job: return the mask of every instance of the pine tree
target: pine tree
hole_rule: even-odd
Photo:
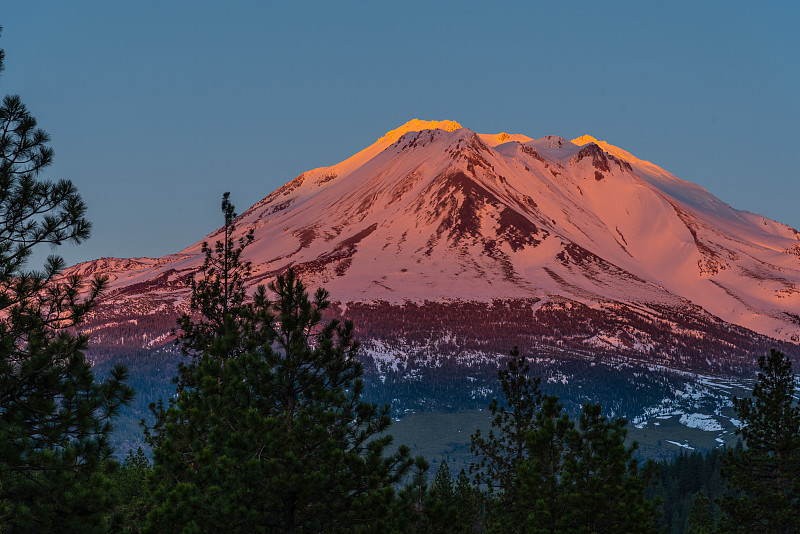
[[[447,462],[443,461],[437,471],[424,504],[424,511],[428,525],[426,532],[433,534],[448,534],[460,531],[459,524],[463,518],[459,517],[457,507],[454,481]]]
[[[427,462],[421,457],[417,457],[412,468],[412,478],[409,484],[400,492],[394,504],[390,525],[383,525],[375,531],[383,533],[387,532],[431,534],[470,534],[476,531],[482,515],[481,498],[479,491],[473,487],[463,469],[454,481],[447,463],[443,461],[440,465],[431,484],[427,481]]]
[[[584,404],[577,426],[568,436],[569,452],[565,458],[562,480],[562,486],[567,498],[568,504],[560,524],[563,532],[585,533],[656,532],[655,524],[656,512],[654,505],[645,499],[645,484],[651,477],[654,466],[650,465],[645,473],[640,472],[637,459],[633,457],[636,444],[626,447],[624,443],[626,435],[626,420],[617,418],[610,420],[601,415],[601,405]]]
[[[577,426],[563,410],[556,397],[540,394],[539,380],[528,376],[528,367],[515,348],[506,369],[499,371],[501,386],[509,405],[501,409],[496,399],[489,405],[493,415],[493,431],[484,439],[478,431],[473,435],[472,449],[481,459],[471,467],[477,472],[476,483],[487,488],[487,527],[489,532],[578,533],[655,532],[656,508],[645,497],[645,485],[654,473],[652,464],[642,471],[633,455],[637,445],[626,447],[624,443],[626,435],[624,418],[610,420],[603,416],[599,405],[584,405]]]
[[[114,490],[117,496],[119,503],[118,507],[114,514],[112,531],[120,531],[128,533],[138,533],[150,506],[148,492],[148,478],[152,471],[150,462],[142,448],[138,447],[136,452],[130,451],[120,468],[113,476]]]
[[[721,524],[726,531],[755,533],[800,532],[800,414],[800,408],[794,398],[795,382],[790,360],[777,350],[772,350],[769,355],[760,357],[758,362],[760,370],[750,398],[734,399],[734,406],[742,425],[736,432],[741,435],[744,447],[729,451],[723,460],[723,475],[735,493],[727,496],[720,503],[725,516]]]
[[[443,503],[438,492],[431,489],[428,483],[428,477],[429,463],[421,456],[416,456],[410,470],[411,479],[399,493],[395,501],[391,515],[393,519],[391,527],[382,529],[410,534],[434,532],[438,530],[436,512],[447,512],[443,508]]]
[[[110,422],[121,406],[130,402],[134,391],[125,384],[127,370],[117,365],[104,383],[96,383],[90,365],[83,353],[89,343],[86,336],[72,333],[69,329],[78,325],[95,303],[106,282],[97,277],[87,289],[79,276],[65,277],[61,273],[66,263],[58,256],[50,255],[42,271],[27,271],[25,266],[38,246],[57,246],[65,242],[79,243],[89,237],[90,225],[85,218],[86,207],[73,184],[66,180],[52,182],[38,179],[41,171],[52,163],[53,151],[47,144],[50,140],[17,95],[4,96],[0,109],[0,532],[94,532],[104,527],[114,499],[109,476],[116,468],[108,438],[112,430]],[[0,68],[2,72],[4,54],[0,49]]]
[[[407,448],[402,447],[391,457],[384,454],[392,439],[384,433],[390,423],[388,406],[381,408],[360,400],[363,390],[352,323],[322,322],[322,312],[329,307],[328,294],[320,288],[311,299],[292,269],[269,284],[275,300],[268,301],[266,288],[258,287],[251,302],[246,302],[244,281],[250,267],[241,261],[241,251],[252,241],[247,236],[236,245],[233,240],[235,215],[226,195],[222,198],[226,224],[222,240],[212,248],[205,245],[206,259],[203,279],[192,284],[192,308],[196,316],[182,317],[179,343],[192,360],[179,368],[177,395],[167,406],[155,405],[156,424],[145,433],[154,450],[155,507],[146,524],[150,531],[209,532],[224,524],[227,532],[293,532],[350,530],[376,521],[388,512],[394,493],[392,485],[399,481],[410,465]]]
[[[453,534],[467,534],[481,531],[483,526],[483,520],[485,504],[482,494],[476,487],[472,485],[464,469],[461,469],[455,481],[453,493],[454,507],[456,511],[456,515],[458,519],[452,530]]]
[[[555,396],[545,395],[542,400],[542,408],[537,414],[536,428],[529,433],[527,445],[530,456],[530,460],[522,465],[516,490],[522,503],[522,507],[526,512],[524,519],[526,531],[532,534],[557,532],[568,509],[569,503],[562,484],[564,473],[564,462],[570,452],[568,440],[574,429],[574,423],[565,412]]]
[[[519,351],[516,347],[510,351],[507,367],[499,369],[498,376],[506,404],[502,406],[496,397],[490,402],[489,409],[492,416],[491,429],[485,438],[479,428],[471,437],[471,452],[479,458],[469,467],[476,484],[487,489],[491,504],[488,514],[492,523],[498,531],[507,531],[511,521],[518,521],[520,517],[513,489],[522,462],[529,457],[527,445],[528,434],[535,429],[537,414],[542,402],[542,395],[539,388],[541,379],[529,377],[530,368],[525,358],[519,356]]]
[[[251,264],[240,259],[242,252],[254,239],[252,229],[236,241],[235,209],[226,191],[223,196],[221,206],[224,219],[221,240],[216,241],[213,250],[206,241],[202,245],[202,251],[205,257],[200,272],[202,276],[198,281],[194,276],[190,278],[191,295],[190,304],[193,314],[184,314],[178,319],[179,331],[177,343],[185,355],[197,357],[189,362],[193,365],[205,353],[210,354],[217,363],[219,373],[224,363],[264,342],[264,337],[253,337],[256,333],[244,331],[253,323],[252,307],[245,303],[246,293],[244,284],[251,271]],[[182,387],[188,387],[193,376],[193,369],[183,369],[179,375]]]
[[[715,531],[711,507],[711,503],[705,493],[702,490],[695,495],[688,519],[688,534],[713,534]]]

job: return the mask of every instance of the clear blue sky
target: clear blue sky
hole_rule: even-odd
[[[621,147],[707,189],[730,204],[800,228],[800,176],[797,145],[800,122],[800,8],[798,2],[433,2],[376,2],[30,1],[0,5],[1,46],[6,52],[6,69],[0,80],[0,94],[18,93],[52,137],[56,158],[46,177],[72,179],[84,196],[94,228],[93,237],[83,245],[58,249],[69,263],[105,256],[158,256],[177,251],[202,238],[221,224],[220,196],[229,189],[239,213],[306,169],[339,162],[411,118],[453,119],[479,133],[518,132],[534,137],[556,134],[571,138],[587,133]]]

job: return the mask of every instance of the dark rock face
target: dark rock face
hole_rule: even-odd
[[[589,143],[579,150],[573,158],[576,163],[579,162],[585,158],[592,158],[592,164],[597,170],[601,171],[610,172],[610,167],[608,161],[608,157],[604,151],[595,143]]]

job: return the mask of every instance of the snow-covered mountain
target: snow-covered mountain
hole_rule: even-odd
[[[412,120],[341,163],[305,172],[242,213],[236,221],[238,233],[254,230],[255,240],[243,255],[254,264],[251,285],[264,284],[286,268],[294,267],[312,288],[323,284],[341,311],[350,310],[360,317],[367,348],[379,360],[392,331],[407,341],[421,326],[407,326],[409,310],[435,309],[427,342],[462,347],[471,343],[500,351],[480,338],[480,327],[464,330],[458,314],[472,309],[468,323],[496,324],[499,316],[512,314],[517,332],[530,328],[529,342],[557,346],[571,338],[570,347],[641,355],[644,359],[692,362],[720,359],[739,350],[757,352],[775,341],[792,348],[800,339],[800,235],[797,230],[759,215],[734,209],[705,190],[619,148],[586,135],[571,141],[554,135],[535,139],[516,134],[477,134],[455,122]],[[174,317],[186,309],[186,278],[202,264],[201,242],[163,258],[101,259],[76,265],[71,272],[108,274],[112,284],[102,304],[87,325],[98,344],[155,347],[166,342]],[[219,238],[217,231],[203,239],[211,243]]]

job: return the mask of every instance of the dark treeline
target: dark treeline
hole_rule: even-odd
[[[576,416],[585,402],[601,403],[608,414],[641,413],[645,408],[657,404],[685,382],[685,378],[622,360],[610,361],[606,359],[578,357],[565,351],[549,352],[536,350],[535,355],[527,355],[532,374],[543,379],[542,388],[546,393],[559,396],[569,412]],[[496,368],[506,365],[509,357],[500,355],[495,361],[472,361],[468,368],[455,358],[442,358],[432,363],[426,360],[417,360],[410,354],[395,369],[387,365],[380,367],[370,359],[364,363],[367,386],[365,396],[375,402],[391,401],[398,409],[395,413],[400,417],[406,410],[417,412],[431,411],[448,412],[484,408],[500,388]]]
[[[89,338],[75,330],[95,306],[108,280],[63,276],[64,261],[52,255],[40,272],[25,268],[35,247],[82,241],[90,235],[83,202],[70,181],[47,182],[37,176],[53,160],[47,137],[17,96],[5,96],[0,107],[0,529],[4,533],[207,533],[438,533],[543,533],[694,532],[800,532],[800,417],[790,360],[777,350],[762,358],[751,398],[734,400],[742,447],[705,456],[683,454],[668,464],[639,463],[635,444],[626,445],[626,420],[603,415],[601,405],[587,403],[568,411],[556,395],[545,393],[530,366],[538,361],[513,349],[497,374],[498,393],[488,404],[492,429],[472,433],[470,470],[451,473],[445,462],[432,474],[427,461],[402,445],[392,450],[390,407],[367,400],[353,322],[324,315],[331,306],[324,288],[310,295],[291,268],[271,282],[272,301],[263,286],[247,299],[244,284],[251,270],[240,254],[253,241],[253,231],[234,241],[234,209],[225,193],[222,204],[225,225],[220,242],[203,245],[205,261],[197,277],[188,279],[191,313],[179,317],[175,335],[184,357],[175,371],[173,396],[152,403],[140,429],[153,456],[137,447],[120,465],[109,442],[120,410],[132,407],[134,393],[125,366],[115,364],[99,382],[85,356]],[[164,360],[153,360],[150,376],[140,384],[143,397],[159,390]]]
[[[690,531],[689,520],[693,510],[697,514],[704,498],[708,507],[710,520],[714,522],[719,520],[720,512],[715,502],[728,493],[726,482],[722,475],[723,460],[728,452],[721,449],[715,449],[705,454],[699,452],[683,453],[670,460],[659,462],[655,484],[648,488],[646,492],[649,499],[661,503],[662,516],[658,524],[667,528],[667,534],[679,534]],[[694,532],[700,532],[695,524]]]
[[[655,304],[646,309],[637,310],[609,302],[597,309],[570,300],[553,298],[542,304],[535,299],[498,300],[494,302],[442,302],[408,303],[396,305],[385,302],[348,303],[345,315],[355,323],[360,338],[379,340],[388,347],[407,352],[415,359],[457,357],[476,351],[505,350],[513,346],[538,346],[543,352],[587,354],[586,341],[596,336],[598,330],[615,333],[621,343],[605,353],[602,347],[593,348],[592,354],[604,358],[616,358],[622,355],[634,359],[642,359],[642,354],[636,345],[651,346],[650,353],[643,359],[678,368],[690,368],[698,371],[745,375],[749,376],[759,355],[764,352],[764,347],[775,346],[776,341],[734,325],[727,324],[697,307],[688,305],[680,310]],[[782,341],[777,348],[786,354],[797,356],[797,345]],[[339,307],[334,306],[331,313],[338,313]],[[421,352],[414,354],[414,346],[419,347]]]

